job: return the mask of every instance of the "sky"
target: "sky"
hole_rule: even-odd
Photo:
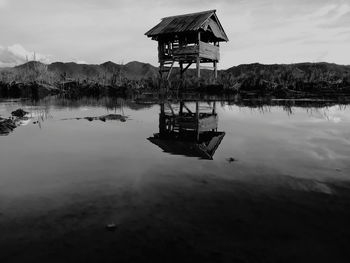
[[[230,41],[221,45],[221,60],[218,67],[225,69],[235,65],[259,62],[264,64],[310,62],[319,62],[323,61],[341,64],[350,64],[350,0],[199,0],[180,0],[174,1],[160,0],[32,0],[0,0],[0,67],[17,65],[34,58],[45,63],[57,61],[98,64],[108,61],[125,64],[131,61],[139,61],[157,65],[157,42],[146,37],[144,33],[157,24],[162,17],[215,9]]]

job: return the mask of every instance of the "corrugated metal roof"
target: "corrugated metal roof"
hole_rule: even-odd
[[[216,10],[211,10],[203,12],[182,15],[167,17],[163,18],[161,22],[146,33],[145,33],[148,37],[152,37],[165,34],[178,33],[194,31],[198,31],[199,29],[203,28],[205,23],[208,19],[214,15],[216,18],[215,14]],[[229,41],[224,31],[221,26],[222,25],[217,25],[217,29],[219,29],[219,33],[216,29],[215,36],[225,41]]]

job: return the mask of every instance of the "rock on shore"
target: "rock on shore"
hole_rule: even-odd
[[[14,117],[6,118],[4,118],[0,117],[0,135],[7,135],[20,125],[21,120],[23,120],[28,113],[22,109],[18,109],[14,111],[10,114]]]
[[[0,117],[0,135],[7,135],[11,132],[17,127],[16,123],[13,119],[9,118],[8,119],[4,119]]]

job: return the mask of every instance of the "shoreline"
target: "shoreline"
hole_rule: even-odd
[[[350,89],[346,92],[342,88],[342,91],[333,90],[326,88],[321,90],[292,92],[284,88],[280,88],[273,91],[263,90],[248,91],[246,90],[232,90],[226,89],[221,85],[203,85],[199,87],[175,87],[173,88],[165,86],[161,88],[149,86],[144,86],[136,82],[121,86],[103,85],[96,83],[81,83],[73,81],[68,83],[47,84],[43,83],[31,82],[27,83],[17,82],[8,83],[0,82],[0,98],[31,98],[38,99],[54,95],[74,96],[78,97],[85,96],[99,97],[102,96],[119,97],[132,96],[132,94],[141,95],[151,93],[171,94],[176,93],[182,94],[191,93],[200,95],[225,96],[237,96],[243,100],[277,101],[288,100],[294,100],[305,101],[309,100],[320,101],[345,101],[350,100]]]

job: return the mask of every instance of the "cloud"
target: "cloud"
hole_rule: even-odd
[[[14,45],[6,47],[4,47],[0,46],[0,67],[11,67],[17,65],[22,64],[29,60],[36,60],[44,63],[48,63],[52,62],[53,57],[49,55],[45,55],[38,53],[33,52],[35,51],[27,51],[24,47],[19,44],[14,44]]]
[[[334,4],[326,6],[329,9],[323,8],[324,13],[318,13],[319,17],[315,17],[321,20],[320,21],[319,26],[322,28],[326,27],[335,28],[347,28],[350,24],[350,5],[347,3],[342,3],[338,4]]]
[[[6,6],[8,2],[6,1],[8,0],[0,0],[0,8],[2,8]]]
[[[157,43],[145,37],[144,33],[160,21],[162,17],[211,9],[217,9],[218,16],[230,40],[221,46],[222,58],[219,68],[226,68],[234,65],[253,62],[270,63],[283,63],[324,60],[344,64],[350,64],[350,54],[347,49],[350,44],[350,36],[348,32],[350,24],[350,5],[349,0],[221,0],[214,1],[204,0],[90,0],[30,0],[0,0],[0,32],[1,44],[6,47],[16,43],[45,54],[54,54],[58,61],[74,61],[83,60],[87,62],[100,64],[106,61],[128,61],[137,60],[157,64]],[[33,58],[33,52],[29,52],[29,59]],[[14,13],[18,19],[13,19]],[[11,60],[7,54],[7,60]]]

